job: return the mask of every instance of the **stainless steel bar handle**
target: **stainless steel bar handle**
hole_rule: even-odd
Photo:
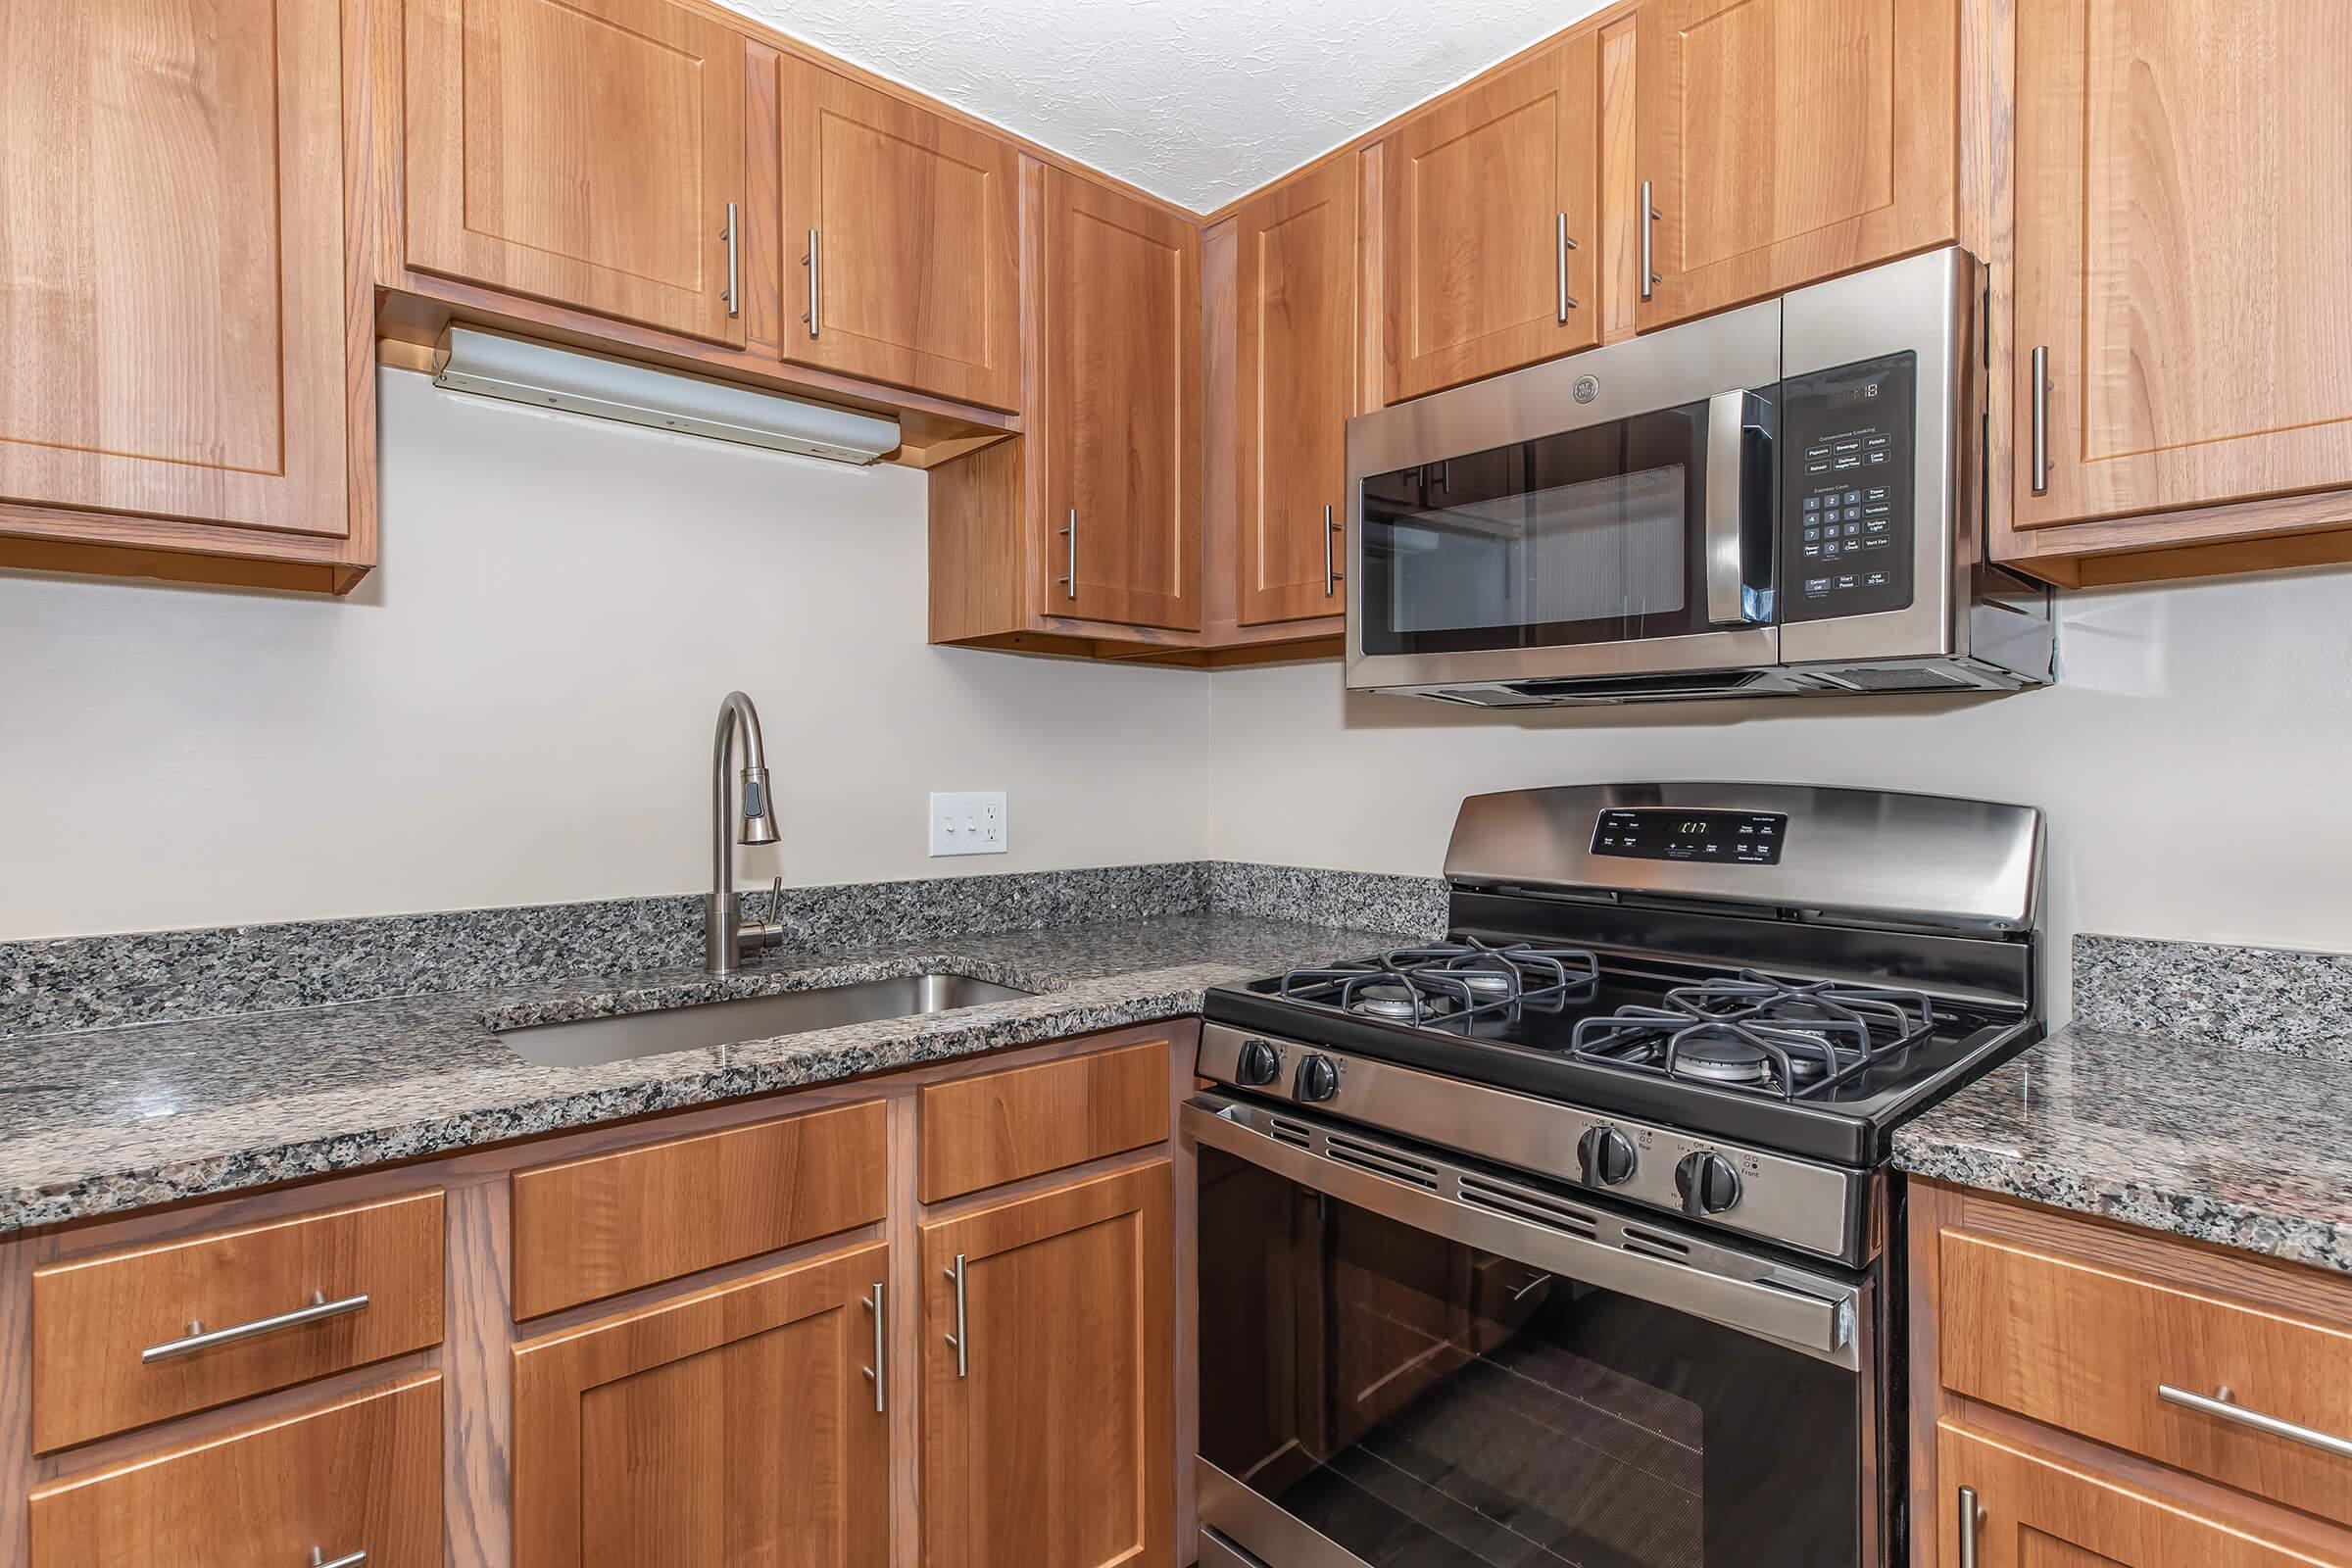
[[[314,1547],[311,1556],[311,1568],[361,1568],[368,1559],[368,1553],[363,1549],[332,1559],[325,1559],[321,1548]]]
[[[872,1284],[871,1295],[860,1300],[873,1315],[873,1338],[872,1364],[862,1370],[874,1386],[874,1411],[882,1414],[887,1410],[886,1334],[885,1282],[877,1281]]]
[[[1066,539],[1066,573],[1057,579],[1065,587],[1065,597],[1073,602],[1076,597],[1076,571],[1077,550],[1076,545],[1077,510],[1073,507],[1067,511],[1067,521],[1065,527],[1057,532]]]
[[[1571,311],[1578,308],[1578,303],[1569,293],[1568,253],[1576,248],[1576,241],[1567,233],[1567,214],[1561,212],[1556,215],[1555,247],[1555,262],[1557,285],[1557,318],[1560,324],[1567,324]]]
[[[2048,419],[2049,368],[2049,351],[2046,345],[2034,347],[2031,357],[2031,459],[2034,475],[2031,488],[2034,494],[2046,494],[2049,486]]]
[[[968,1378],[969,1364],[967,1320],[966,1254],[956,1253],[952,1267],[943,1272],[954,1283],[955,1300],[955,1333],[946,1337],[956,1350],[958,1379]]]
[[[726,225],[723,237],[726,243],[726,282],[724,296],[727,306],[727,314],[731,318],[740,316],[740,289],[738,203],[730,202],[726,204]]]
[[[2225,1385],[2212,1397],[2160,1383],[2157,1393],[2163,1401],[2285,1440],[2308,1446],[2341,1458],[2352,1459],[2352,1441],[2243,1407],[2235,1402],[2235,1395]]]
[[[1979,1568],[1979,1533],[1987,1516],[1974,1488],[1963,1486],[1958,1489],[1959,1517],[1958,1522],[1959,1568]]]
[[[1703,526],[1704,569],[1708,621],[1717,624],[1736,624],[1747,621],[1741,550],[1741,519],[1743,434],[1746,393],[1740,389],[1717,394],[1709,400]]]
[[[141,1353],[142,1364],[150,1364],[193,1354],[207,1349],[330,1319],[366,1308],[371,1299],[366,1293],[330,1301],[315,1291],[313,1303],[292,1311],[217,1330],[204,1331],[199,1323],[191,1322],[187,1337],[147,1348]]]
[[[1345,574],[1339,571],[1336,564],[1336,535],[1340,525],[1335,519],[1334,507],[1327,505],[1323,508],[1324,517],[1325,592],[1327,598],[1335,596],[1337,582],[1344,580]]]
[[[804,260],[808,273],[808,310],[805,316],[809,339],[818,339],[820,332],[820,273],[821,260],[820,249],[821,235],[818,229],[812,228],[808,231],[808,245]]]
[[[1654,284],[1659,278],[1653,268],[1652,223],[1661,216],[1653,205],[1653,183],[1644,179],[1641,185],[1640,263],[1642,277],[1639,297],[1645,302],[1653,297]]]

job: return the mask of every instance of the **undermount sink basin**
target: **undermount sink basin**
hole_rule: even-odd
[[[1031,996],[1031,992],[949,971],[769,995],[696,1004],[615,1016],[525,1026],[500,1031],[499,1038],[526,1061],[549,1067],[586,1066],[699,1048],[709,1048],[879,1020],[926,1014]]]

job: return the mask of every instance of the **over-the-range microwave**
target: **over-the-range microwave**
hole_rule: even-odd
[[[2014,690],[2053,679],[2054,642],[2049,590],[1982,561],[1984,270],[1965,251],[1949,247],[1357,417],[1348,425],[1347,685],[1497,707],[1775,694]]]

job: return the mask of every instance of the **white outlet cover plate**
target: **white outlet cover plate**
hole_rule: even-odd
[[[929,855],[933,858],[1008,853],[1005,793],[1000,792],[933,792],[929,798]]]

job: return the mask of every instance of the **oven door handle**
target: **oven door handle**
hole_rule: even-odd
[[[1749,394],[1742,389],[1716,394],[1708,400],[1703,520],[1704,576],[1707,619],[1715,625],[1751,623],[1745,594],[1743,499],[1748,495],[1746,406]]]
[[[1205,1096],[1187,1101],[1179,1118],[1184,1134],[1314,1190],[1407,1226],[1588,1284],[1674,1309],[1858,1371],[1858,1291],[1834,1281],[1818,1280],[1819,1291],[1739,1278],[1596,1241],[1546,1224],[1471,1204],[1364,1166],[1345,1164],[1218,1114],[1219,1100]]]

